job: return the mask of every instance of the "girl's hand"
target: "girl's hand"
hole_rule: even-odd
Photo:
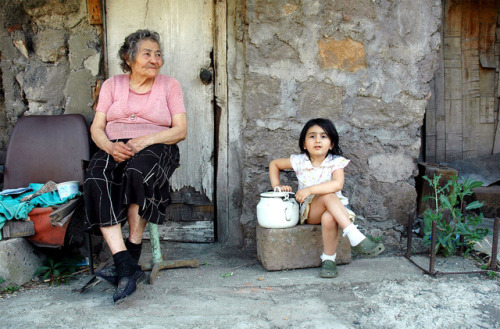
[[[134,153],[131,148],[122,142],[117,142],[112,144],[110,154],[116,162],[120,163],[121,162],[127,160],[132,157]]]
[[[283,192],[292,192],[292,188],[291,186],[283,185],[278,185],[274,187],[274,190],[276,190],[276,188],[281,188],[279,189]]]
[[[302,189],[297,191],[296,195],[295,193],[295,198],[297,202],[302,203],[303,203],[305,199],[311,195],[313,195],[312,194],[309,188],[304,188]]]

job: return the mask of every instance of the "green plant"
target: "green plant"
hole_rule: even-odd
[[[426,176],[423,177],[430,185],[435,193],[433,195],[425,196],[424,200],[432,199],[435,203],[434,209],[427,209],[424,213],[424,241],[428,246],[431,242],[432,232],[432,222],[435,221],[437,226],[436,243],[436,253],[441,253],[446,257],[456,254],[457,250],[463,245],[466,253],[470,252],[477,241],[481,241],[489,232],[488,229],[479,227],[483,221],[483,214],[476,215],[471,211],[482,207],[483,203],[476,201],[466,204],[464,199],[473,193],[473,189],[482,186],[482,182],[465,179],[459,183],[458,178],[455,174],[444,186],[440,186],[439,182],[442,175],[437,175],[431,179]],[[463,244],[460,240],[461,235],[463,238]]]
[[[49,285],[55,284],[59,284],[63,283],[68,284],[69,279],[74,278],[74,274],[78,268],[76,259],[69,257],[56,258],[48,257],[44,263],[35,273],[36,276],[42,276],[42,280],[49,280]]]
[[[2,293],[12,293],[18,291],[20,288],[20,286],[9,286],[3,290]]]
[[[491,279],[495,279],[498,278],[498,274],[499,276],[498,272],[492,271],[488,271],[487,275],[488,273],[488,275]]]

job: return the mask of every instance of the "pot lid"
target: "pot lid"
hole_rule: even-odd
[[[268,191],[270,192],[265,192],[260,194],[261,197],[272,198],[284,198],[288,199],[291,195],[293,198],[295,193],[291,192],[280,192]]]

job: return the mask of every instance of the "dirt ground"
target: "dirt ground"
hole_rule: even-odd
[[[245,252],[214,244],[182,244],[168,243],[161,246],[170,259],[196,258],[200,261],[201,267],[163,270],[153,285],[144,282],[131,298],[116,306],[112,303],[113,286],[104,281],[82,293],[75,292],[84,282],[86,275],[82,275],[68,285],[52,286],[45,285],[4,295],[0,299],[0,328],[245,328],[500,328],[500,279],[492,279],[488,275],[470,274],[440,275],[433,277],[425,274],[405,258],[389,251],[374,259],[353,259],[351,264],[339,266],[339,276],[334,279],[320,279],[318,268],[270,272],[266,271],[251,252]],[[456,257],[437,259],[436,271],[474,271],[479,269],[473,260]],[[426,256],[413,256],[415,262],[428,269],[429,260]]]

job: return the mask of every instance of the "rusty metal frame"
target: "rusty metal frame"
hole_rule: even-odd
[[[494,218],[492,250],[491,257],[488,269],[484,270],[456,272],[445,272],[435,271],[435,265],[436,251],[435,253],[437,230],[437,225],[436,221],[432,221],[432,233],[429,260],[429,269],[427,270],[419,265],[411,259],[412,254],[411,249],[413,232],[412,230],[414,219],[414,214],[410,214],[408,223],[407,246],[405,257],[413,264],[424,272],[424,273],[432,276],[450,274],[486,274],[491,271],[498,271],[497,261],[498,243],[498,233],[500,225],[500,218]],[[462,242],[463,237],[460,237]]]

